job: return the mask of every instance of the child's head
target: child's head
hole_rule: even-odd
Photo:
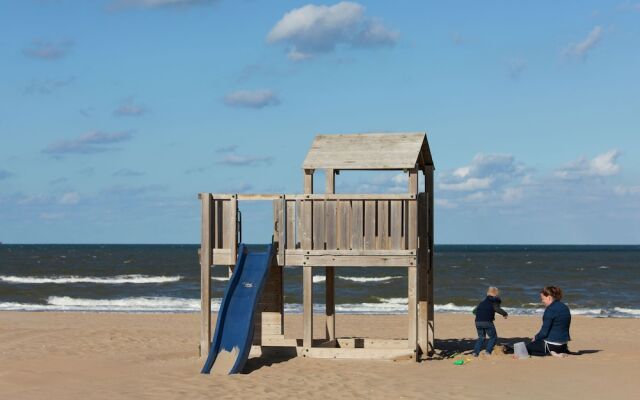
[[[496,287],[492,286],[490,287],[489,287],[487,291],[487,295],[490,296],[496,297],[499,296],[499,289]]]

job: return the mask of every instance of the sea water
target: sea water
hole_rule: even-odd
[[[196,245],[5,245],[0,245],[0,310],[50,311],[185,312],[199,312],[200,270]],[[437,245],[434,258],[434,291],[436,312],[469,313],[484,296],[488,286],[500,287],[504,308],[511,314],[538,314],[543,311],[538,295],[540,288],[546,285],[560,286],[565,292],[565,301],[574,315],[640,318],[640,246],[520,246],[488,245]],[[336,268],[336,313],[401,314],[407,311],[407,268]],[[302,312],[302,270],[296,266],[285,269],[285,311]],[[215,267],[213,271],[213,310],[218,308],[228,281],[228,267]],[[323,311],[325,278],[323,268],[316,268],[314,274],[314,309]]]

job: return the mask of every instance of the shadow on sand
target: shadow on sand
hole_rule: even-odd
[[[435,360],[444,360],[460,354],[471,355],[477,338],[464,338],[462,339],[435,339],[434,343],[436,354],[430,359]],[[515,343],[520,342],[528,343],[531,339],[528,337],[512,337],[510,338],[499,338],[496,344],[496,348],[498,351],[501,346],[506,345],[512,348]],[[584,355],[597,353],[602,350],[588,350],[570,351],[569,355]]]

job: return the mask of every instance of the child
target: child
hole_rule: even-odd
[[[499,297],[499,290],[495,287],[489,287],[488,289],[486,298],[481,302],[478,305],[473,311],[475,315],[475,323],[478,336],[473,353],[475,357],[478,357],[482,347],[486,335],[489,338],[487,342],[486,349],[487,354],[491,354],[495,345],[497,338],[497,333],[493,321],[494,321],[496,312],[507,318],[508,314],[500,306],[501,300]]]

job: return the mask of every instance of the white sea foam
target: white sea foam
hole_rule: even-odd
[[[600,266],[597,268],[602,269],[608,269],[611,267],[604,265]]]
[[[313,276],[313,283],[321,283],[326,281],[326,277],[325,276],[315,275],[317,276]]]
[[[176,282],[181,280],[182,276],[152,276],[135,274],[133,275],[120,275],[108,277],[96,277],[70,276],[55,276],[47,277],[25,276],[8,276],[0,275],[0,281],[9,283],[20,284],[60,284],[83,283],[108,284],[139,284],[162,283]]]
[[[394,276],[372,277],[350,277],[338,276],[339,279],[362,283],[371,282],[387,282],[396,279],[404,278],[401,276]]]
[[[230,277],[213,277],[210,279],[217,281],[229,281]]]
[[[631,315],[635,316],[640,317],[640,309],[631,309],[627,308],[615,307],[614,310],[615,311],[619,313]]]

